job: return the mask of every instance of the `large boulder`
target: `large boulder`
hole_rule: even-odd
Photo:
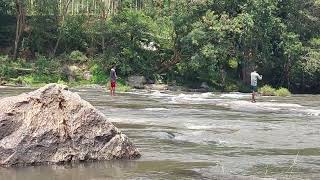
[[[63,68],[63,74],[67,77],[69,82],[75,81],[77,76],[77,74],[81,73],[80,72],[80,68],[74,65],[68,66],[69,65],[65,65]]]
[[[59,163],[85,161],[100,160],[123,159],[132,159],[140,157],[140,153],[131,142],[126,135],[122,134],[107,118],[89,103],[81,99],[79,95],[68,90],[65,86],[54,84],[50,84],[35,91],[17,96],[0,99],[0,165],[4,166],[36,164],[41,163]]]
[[[206,83],[208,82],[202,82],[200,86],[201,89],[209,90],[210,88],[208,84]]]
[[[86,71],[84,72],[83,73],[83,79],[90,81],[91,80],[93,76],[90,71]]]
[[[128,82],[129,86],[140,89],[143,89],[144,88],[144,84],[147,82],[145,77],[143,76],[129,76],[128,78]]]

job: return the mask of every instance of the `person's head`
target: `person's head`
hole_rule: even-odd
[[[116,65],[114,65],[111,67],[115,70],[116,69]]]

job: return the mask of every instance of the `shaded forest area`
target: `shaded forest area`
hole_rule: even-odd
[[[263,77],[263,84],[267,84],[277,87],[285,87],[296,93],[320,93],[320,0],[161,0],[0,0],[0,75],[3,81],[21,81],[26,83],[41,82],[66,82],[70,80],[65,74],[64,65],[75,65],[80,69],[84,69],[91,72],[93,76],[89,83],[105,83],[109,70],[113,64],[117,65],[118,74],[123,78],[133,75],[142,75],[151,81],[155,81],[192,87],[199,87],[202,82],[206,82],[212,89],[226,91],[248,91],[249,73],[256,68]],[[75,82],[81,82],[82,78],[78,75]]]

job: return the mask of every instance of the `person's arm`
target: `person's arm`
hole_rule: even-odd
[[[262,80],[262,75],[259,75],[258,73],[258,79],[261,80]]]

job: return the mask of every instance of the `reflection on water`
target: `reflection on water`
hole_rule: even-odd
[[[28,180],[52,179],[56,180],[89,179],[95,180],[106,179],[179,179],[183,178],[196,179],[247,179],[241,176],[268,178],[301,179],[320,179],[320,96],[310,95],[302,95],[284,98],[274,97],[259,97],[258,102],[254,104],[249,102],[250,94],[234,93],[227,94],[209,93],[196,94],[152,91],[137,91],[119,94],[115,97],[111,97],[101,89],[93,89],[87,88],[72,90],[78,93],[102,112],[137,145],[143,155],[141,159],[133,161],[122,161],[100,162],[61,166],[46,166],[0,169],[0,179],[14,180],[19,179]],[[0,98],[29,91],[30,89],[5,88],[0,90]]]

